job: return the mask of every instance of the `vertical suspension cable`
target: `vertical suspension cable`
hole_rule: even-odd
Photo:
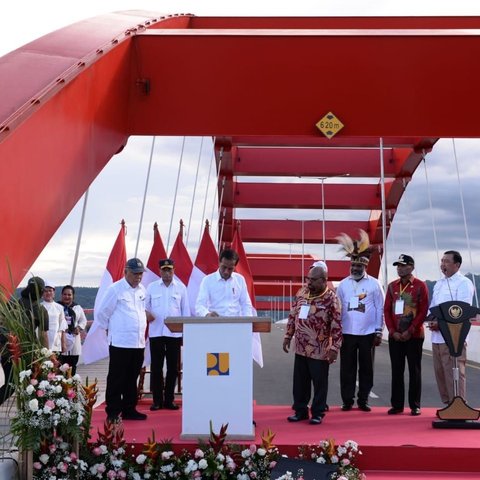
[[[218,211],[217,220],[217,241],[219,245],[223,237],[223,224],[221,228],[220,225],[220,217],[222,213],[221,210],[225,185],[226,181],[226,177],[224,176],[222,180],[222,185],[219,199],[217,213]],[[226,210],[226,208],[224,208],[223,213],[223,221],[225,216]],[[220,235],[220,227],[222,231]]]
[[[222,165],[223,155],[223,147],[221,147],[219,153],[219,159],[216,178],[217,178],[216,186],[213,199],[212,208],[212,216],[211,214],[212,224],[213,224],[214,215],[215,211],[215,207],[218,191],[218,183],[220,178],[220,174]],[[224,177],[221,191],[220,200],[218,204],[217,211],[218,215],[217,216],[217,222],[216,235],[217,245],[220,245],[219,231],[220,227],[220,212],[221,202],[223,198],[223,191],[225,183],[225,177]]]
[[[218,243],[220,246],[223,240],[223,234],[225,221],[226,213],[226,207],[224,207],[222,214],[222,219],[220,224],[220,218],[219,220],[219,224],[220,228],[216,230],[220,230],[220,232],[218,240]],[[220,248],[219,250],[221,250]]]
[[[151,169],[154,149],[155,143],[155,136],[153,136],[148,167],[145,185],[144,192],[143,200],[141,210],[139,226],[135,250],[135,257],[139,256],[138,255],[138,251],[140,238],[143,224],[143,220],[147,194],[148,188]]]
[[[78,235],[74,258],[70,282],[70,285],[74,285],[74,281],[75,277],[78,258],[81,241],[83,230],[85,216],[88,199],[89,188],[85,192],[84,200],[83,205],[81,217],[80,226]]]
[[[167,253],[169,250],[171,232],[174,214],[177,196],[180,176],[183,159],[184,150],[186,138],[185,135],[183,138],[180,158],[178,171],[177,175],[176,186],[174,195],[174,199],[173,203],[170,223],[167,244]]]
[[[385,292],[387,291],[388,283],[388,266],[387,249],[386,240],[387,236],[386,231],[386,210],[385,187],[384,162],[383,142],[383,138],[381,136],[380,141],[380,163],[381,185],[381,196],[382,218],[382,234],[383,248],[384,282],[383,280]]]
[[[304,280],[305,260],[305,253],[304,234],[304,221],[302,218],[302,222],[301,224],[302,228],[301,232],[302,238],[302,259],[301,263],[302,273],[302,287],[304,284]]]
[[[455,162],[457,177],[459,188],[462,210],[467,247],[469,255],[470,263],[472,270],[472,276],[474,287],[474,294],[477,308],[479,305],[475,277],[473,265],[473,261],[470,242],[467,220],[466,219],[466,214],[464,200],[463,191],[460,178],[458,162],[456,150],[455,140],[456,139],[452,138],[452,142]]]
[[[432,200],[428,175],[425,157],[425,149],[422,152],[422,160],[424,165],[424,169],[426,181],[427,191],[429,202],[429,206],[431,213],[432,222],[432,226],[434,238],[434,242],[437,259],[437,265],[440,265],[439,251],[438,246],[438,242],[436,232],[436,227],[435,216],[434,214]]]
[[[211,174],[212,167],[214,159],[214,150],[213,148],[212,152],[209,169],[205,194],[202,214],[201,225],[204,225],[205,216],[207,200],[208,196],[210,182]],[[200,244],[203,231],[200,228],[199,239],[199,244]],[[213,217],[210,217],[210,218],[213,223]]]
[[[404,189],[403,200],[405,204],[407,212],[407,218],[408,228],[410,243],[410,247],[412,254],[413,258],[416,258],[416,251],[413,240],[413,234],[410,219],[411,218],[410,214],[411,212],[410,207],[410,203],[408,198],[408,194],[405,193],[407,185],[404,185]],[[419,270],[416,266],[416,275],[420,277],[420,272]]]
[[[199,154],[197,163],[197,167],[194,186],[194,190],[193,192],[191,205],[188,225],[187,228],[187,232],[185,244],[186,249],[188,247],[188,243],[191,225],[192,216],[195,200],[197,183],[200,164],[203,145],[204,138],[202,135],[201,140],[201,142]],[[200,231],[202,230],[200,227]],[[202,224],[200,225],[203,225],[203,221]]]

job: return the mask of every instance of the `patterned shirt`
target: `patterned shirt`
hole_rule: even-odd
[[[390,336],[397,332],[402,332],[407,330],[411,333],[413,338],[424,338],[424,332],[423,323],[426,317],[428,309],[428,290],[426,284],[422,281],[412,276],[404,287],[399,278],[389,284],[386,295],[384,309],[385,322]]]
[[[326,360],[329,349],[338,352],[342,343],[341,310],[340,303],[335,293],[327,288],[324,294],[311,298],[307,287],[303,287],[296,295],[288,320],[285,338],[291,338],[295,335],[295,353],[308,358]]]

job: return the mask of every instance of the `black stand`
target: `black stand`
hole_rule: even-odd
[[[457,363],[457,359],[462,353],[465,340],[471,326],[470,319],[474,317],[480,310],[464,302],[456,301],[448,301],[430,309],[432,314],[437,318],[440,331],[449,349],[450,354],[454,359],[453,376],[454,398],[445,408],[437,410],[437,416],[439,420],[434,420],[432,423],[433,428],[452,429],[480,429],[480,422],[476,421],[480,418],[480,411],[468,406],[463,398],[458,395],[459,370]]]

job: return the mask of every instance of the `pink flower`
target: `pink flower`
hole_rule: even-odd
[[[253,471],[254,472],[250,472],[250,478],[255,479],[257,477],[257,473]]]
[[[55,444],[51,444],[49,447],[49,450],[52,455],[56,450],[56,448]]]
[[[249,448],[252,454],[254,454],[256,452],[257,448],[255,444],[251,444]]]
[[[36,379],[31,379],[30,382],[31,385],[36,386],[38,384],[38,380]]]
[[[73,389],[69,389],[67,392],[67,397],[70,399],[72,399],[76,397],[76,393]]]
[[[51,409],[52,411],[55,407],[55,403],[51,400],[48,400],[45,402],[45,406]]]
[[[36,394],[37,394],[38,397],[43,397],[45,394],[46,393],[42,390],[37,390]]]
[[[75,452],[71,452],[70,455],[71,460],[75,462],[78,458]]]
[[[121,478],[125,479],[127,477],[127,473],[123,470],[120,470],[117,475],[119,477],[117,478]]]
[[[103,464],[98,464],[97,467],[97,472],[104,473],[106,470],[106,466]]]
[[[62,462],[58,465],[58,468],[61,472],[66,473],[68,469],[67,463],[66,465],[64,462]]]
[[[196,470],[193,475],[194,478],[200,478],[202,475],[200,471],[198,470]]]
[[[95,447],[93,450],[93,454],[96,456],[102,455],[101,454],[102,452],[100,448],[99,447]]]
[[[34,468],[38,470],[39,470],[43,467],[42,466],[40,462],[34,462],[33,465]]]
[[[270,461],[269,468],[269,469],[273,470],[275,467],[277,463],[276,461],[272,461],[271,463]]]
[[[113,470],[109,470],[107,474],[107,476],[109,479],[113,479],[117,476],[115,471]]]
[[[203,458],[204,456],[204,452],[200,449],[196,449],[194,454],[195,458]]]
[[[50,381],[54,380],[56,376],[57,375],[53,372],[49,372],[47,375],[47,379]]]

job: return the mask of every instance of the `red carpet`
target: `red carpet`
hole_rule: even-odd
[[[311,425],[306,422],[288,423],[286,419],[293,411],[287,406],[274,406],[254,405],[254,418],[256,422],[256,444],[260,442],[260,434],[270,428],[276,435],[274,441],[282,453],[292,456],[297,455],[297,445],[316,443],[323,439],[334,438],[337,443],[343,443],[347,440],[355,440],[364,454],[357,464],[378,480],[386,478],[440,478],[427,476],[427,472],[464,472],[466,476],[456,477],[453,473],[447,478],[480,478],[480,475],[470,475],[479,471],[477,456],[480,451],[480,430],[453,430],[433,429],[432,422],[435,418],[436,408],[423,408],[421,417],[413,417],[408,413],[392,416],[387,415],[387,407],[374,407],[369,414],[355,409],[349,412],[342,412],[339,407],[332,407],[321,425]],[[142,400],[137,409],[149,415],[147,421],[124,421],[125,437],[128,443],[140,445],[144,443],[154,430],[157,441],[171,439],[176,448],[191,448],[194,444],[180,439],[181,427],[181,411],[160,410],[155,412],[148,411],[151,400]],[[94,411],[92,425],[94,437],[98,428],[102,429],[105,416],[102,405]],[[393,471],[424,471],[426,476],[382,476],[382,470]]]

